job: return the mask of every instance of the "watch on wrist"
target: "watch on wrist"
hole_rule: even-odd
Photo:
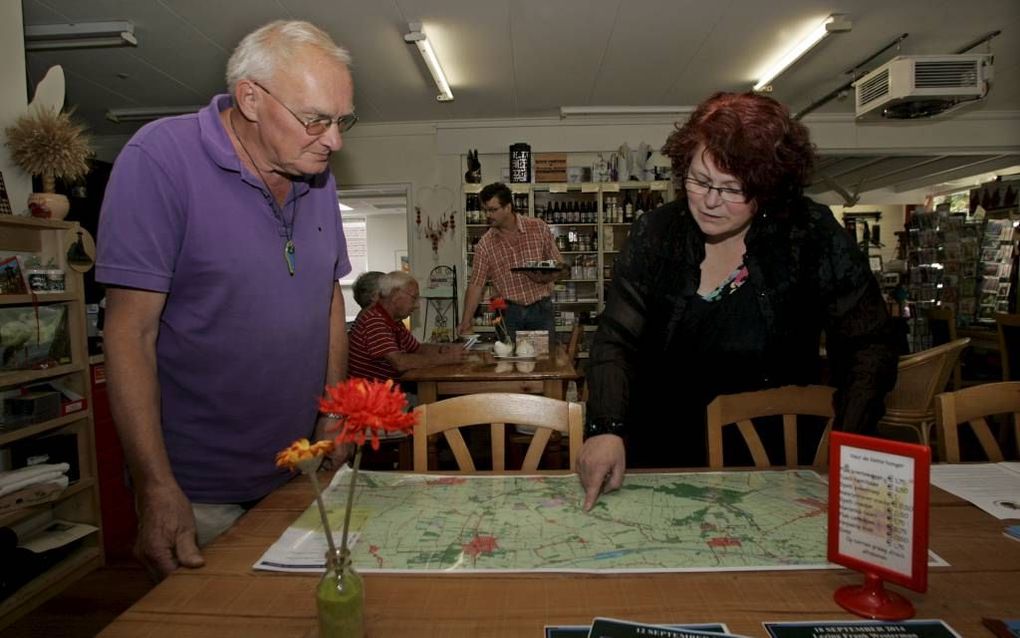
[[[623,419],[611,418],[597,418],[589,421],[585,424],[584,431],[584,438],[587,439],[593,436],[605,434],[611,434],[623,437],[626,433],[626,427]]]

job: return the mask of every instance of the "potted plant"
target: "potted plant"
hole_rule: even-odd
[[[7,145],[11,150],[12,160],[27,173],[41,177],[43,192],[31,194],[28,202],[30,211],[34,216],[61,219],[67,214],[70,206],[66,196],[54,193],[57,178],[67,182],[72,182],[85,176],[89,170],[88,160],[92,153],[89,142],[83,126],[71,120],[70,114],[51,107],[35,106],[26,115],[20,116],[14,125],[6,128]]]

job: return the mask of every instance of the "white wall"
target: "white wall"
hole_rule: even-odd
[[[366,253],[366,269],[383,272],[389,272],[399,268],[396,252],[407,252],[406,222],[404,214],[375,214],[363,215],[355,211],[344,213],[345,220],[364,220],[367,240]],[[342,287],[344,291],[346,319],[351,322],[361,309],[353,298],[351,285],[345,284]]]
[[[367,232],[369,239],[367,262],[368,269],[384,272],[389,272],[400,268],[396,256],[397,251],[406,251],[408,246],[406,235],[406,220],[404,215],[392,214],[368,216],[366,220]]]
[[[0,0],[0,61],[0,86],[4,87],[0,94],[0,131],[14,124],[17,118],[27,112],[27,98],[21,0]],[[6,144],[1,144],[0,149],[0,167],[14,213],[21,214],[27,211],[27,200],[31,190],[31,177],[12,163]]]

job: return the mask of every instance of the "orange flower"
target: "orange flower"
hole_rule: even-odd
[[[494,311],[496,315],[491,321],[496,333],[497,339],[507,343],[511,342],[508,328],[504,322],[503,311],[508,308],[508,303],[504,297],[494,297],[490,299],[489,306],[490,310]]]
[[[410,433],[413,429],[417,416],[412,412],[405,412],[407,405],[406,396],[392,380],[381,381],[354,378],[326,387],[326,396],[319,400],[321,412],[340,416],[340,421],[335,425],[326,428],[339,430],[335,438],[336,443],[354,443],[360,446],[370,437],[373,450],[379,450],[379,434],[390,432]]]
[[[334,445],[333,441],[323,440],[312,444],[305,438],[297,440],[288,447],[277,454],[276,459],[276,466],[294,471],[300,469],[299,465],[303,462],[318,459],[334,450]]]

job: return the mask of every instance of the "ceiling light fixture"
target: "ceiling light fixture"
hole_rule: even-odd
[[[24,29],[25,51],[42,51],[85,48],[137,46],[138,42],[134,34],[134,25],[129,21],[109,21],[105,22],[86,22],[38,25],[26,25]]]
[[[560,117],[565,118],[577,116],[603,116],[626,115],[672,115],[692,112],[692,107],[676,106],[560,106]]]
[[[852,23],[836,15],[830,15],[790,49],[768,66],[752,89],[759,92],[769,85],[772,81],[796,62],[831,33],[851,31]]]
[[[404,40],[409,43],[415,43],[436,85],[439,92],[436,98],[439,102],[451,102],[454,98],[445,74],[420,22],[412,22],[408,24],[410,32],[404,35]]]
[[[130,108],[110,109],[106,112],[105,116],[107,120],[117,123],[132,122],[144,122],[170,116],[194,113],[204,107],[196,104],[188,106],[178,106],[148,107]]]

